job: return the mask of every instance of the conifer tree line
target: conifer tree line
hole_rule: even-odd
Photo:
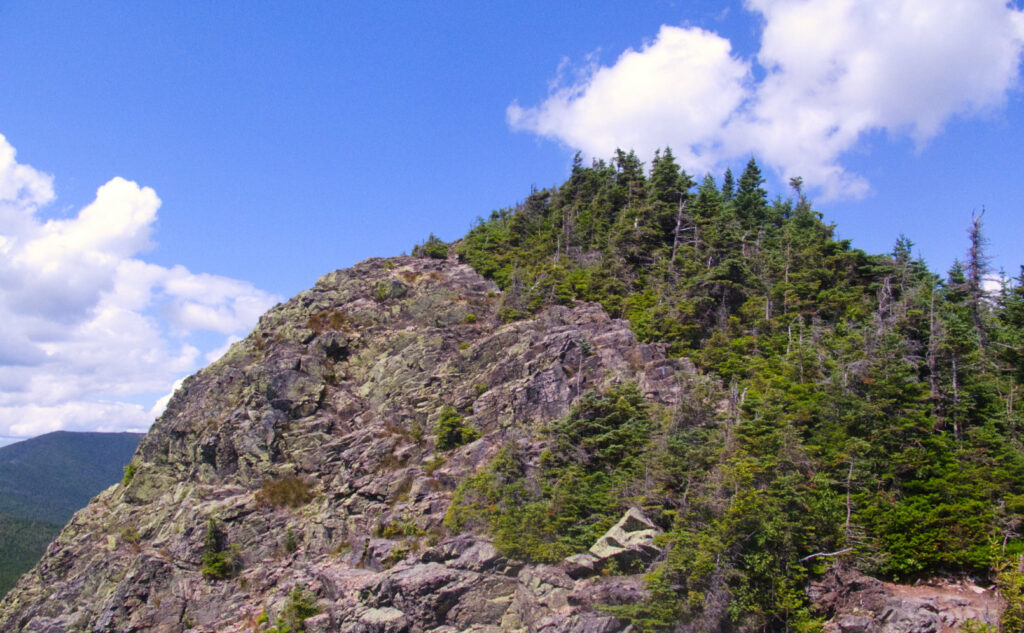
[[[666,531],[667,558],[647,578],[652,598],[641,606],[619,609],[641,630],[660,630],[683,624],[694,630],[779,630],[815,626],[804,592],[806,583],[834,564],[901,582],[929,576],[966,574],[1011,586],[1024,545],[1024,404],[1024,271],[992,290],[981,214],[973,216],[965,234],[965,256],[943,276],[930,271],[904,235],[897,238],[891,253],[871,255],[838,238],[805,196],[800,178],[791,179],[789,196],[769,199],[759,166],[752,158],[737,180],[730,171],[695,182],[667,150],[656,152],[647,171],[634,152],[617,151],[612,159],[584,166],[577,154],[569,179],[561,186],[534,191],[520,204],[480,220],[456,246],[458,256],[503,288],[501,318],[514,321],[556,304],[599,302],[612,316],[626,319],[640,341],[663,343],[671,355],[689,357],[701,371],[687,401],[678,411],[652,411],[643,438],[644,478],[609,477],[619,487],[594,503],[640,504]]]

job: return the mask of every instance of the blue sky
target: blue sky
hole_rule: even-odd
[[[0,435],[25,436],[52,430],[145,428],[174,381],[202,366],[230,341],[248,332],[263,309],[310,286],[319,275],[371,256],[399,255],[433,232],[450,241],[465,233],[475,218],[523,199],[531,189],[563,182],[576,149],[605,158],[616,145],[635,147],[646,161],[656,146],[670,144],[693,174],[741,168],[751,154],[765,166],[773,193],[784,193],[789,175],[803,176],[818,207],[841,234],[869,252],[887,251],[901,232],[909,236],[932,268],[943,272],[964,250],[971,213],[983,207],[994,265],[1016,275],[1024,241],[1024,93],[1020,90],[1024,22],[1018,6],[997,0],[762,0],[699,2],[384,2],[378,3],[0,2],[0,248],[0,315],[8,325],[0,336]]]

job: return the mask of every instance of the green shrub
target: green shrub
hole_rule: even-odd
[[[286,531],[284,546],[286,553],[291,554],[298,550],[298,542],[293,530],[289,527]]]
[[[352,544],[348,540],[343,540],[331,551],[331,555],[336,556],[343,556],[351,552],[353,548]]]
[[[462,416],[458,414],[455,408],[446,404],[441,410],[439,419],[436,426],[437,448],[441,450],[446,450],[469,443],[480,437],[479,431],[471,425],[467,424]]]
[[[132,480],[138,469],[137,465],[134,463],[128,463],[124,468],[124,473],[122,481],[122,485],[127,486]]]
[[[476,314],[472,313],[465,314],[463,321],[467,324],[472,324],[477,322],[478,318]]]
[[[421,424],[417,420],[413,420],[410,425],[409,432],[410,438],[418,445],[420,444],[423,438],[424,434],[424,430]]]
[[[501,323],[507,323],[526,318],[528,314],[520,310],[509,307],[501,307],[497,313],[497,317]]]
[[[997,629],[989,624],[976,620],[966,620],[961,622],[959,630],[963,633],[996,633]]]
[[[410,518],[407,518],[389,523],[381,527],[378,531],[378,535],[383,538],[390,539],[394,539],[404,537],[410,538],[422,536],[427,533],[416,524],[414,520]]]
[[[445,525],[454,532],[483,527],[491,533],[496,547],[506,556],[540,562],[554,562],[572,553],[585,550],[621,516],[626,500],[623,490],[643,476],[641,458],[648,445],[652,426],[643,398],[635,384],[612,387],[605,394],[586,394],[568,416],[550,429],[552,448],[545,452],[538,467],[529,467],[515,444],[504,446],[485,469],[459,485],[445,519]]]
[[[555,562],[571,552],[558,542],[548,505],[537,492],[537,481],[529,481],[516,445],[510,444],[501,449],[487,468],[462,483],[457,489],[445,518],[445,526],[457,533],[467,529],[484,528],[492,534],[495,546],[507,557],[544,562]]]
[[[227,546],[226,537],[217,520],[211,517],[207,524],[207,529],[203,541],[203,549],[201,557],[201,566],[200,570],[203,577],[210,580],[220,580],[234,577],[240,571],[241,565],[238,545]]]
[[[447,259],[449,249],[447,244],[431,233],[427,240],[421,245],[415,246],[411,254],[415,257],[424,257],[436,259]]]
[[[120,531],[120,536],[123,541],[131,545],[138,545],[141,540],[140,534],[134,526],[128,526]]]
[[[299,633],[305,631],[304,621],[320,613],[320,608],[315,605],[315,595],[306,592],[299,587],[295,587],[289,595],[285,605],[277,619],[274,627],[267,629],[266,633]]]
[[[410,552],[410,547],[405,543],[399,543],[389,551],[388,555],[381,561],[381,565],[386,569],[391,568],[406,557]]]
[[[271,507],[275,508],[286,507],[296,508],[306,504],[313,499],[310,482],[303,478],[295,476],[290,476],[276,479],[265,479],[260,491],[256,493],[256,502],[262,507]]]
[[[437,455],[433,457],[430,461],[428,461],[424,467],[425,472],[428,474],[432,474],[440,468],[446,463],[446,459],[442,456]]]
[[[999,591],[1006,603],[1006,607],[1001,615],[999,625],[999,631],[1004,633],[1024,631],[1024,574],[1019,569],[1018,562],[1011,559],[997,563],[995,567],[998,573],[996,581]]]
[[[399,282],[392,280],[379,281],[374,286],[373,293],[376,300],[382,302],[391,299],[399,299],[405,296],[408,292],[408,288]]]

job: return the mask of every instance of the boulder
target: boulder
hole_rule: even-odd
[[[661,532],[639,509],[630,508],[618,522],[596,541],[588,552],[595,558],[594,568],[603,569],[613,560],[621,570],[632,570],[638,565],[645,565],[655,559],[661,553],[661,549],[654,544],[654,539]],[[576,559],[573,564],[583,564],[582,560]]]
[[[594,555],[586,553],[570,556],[563,561],[563,566],[567,574],[574,579],[579,579],[588,577],[598,573],[597,563],[599,559]]]
[[[402,633],[408,630],[409,626],[409,619],[403,612],[397,609],[389,607],[371,608],[364,612],[359,618],[359,623],[362,624],[366,631],[371,631],[375,633]]]

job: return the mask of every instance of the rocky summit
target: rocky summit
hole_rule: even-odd
[[[186,380],[140,445],[121,482],[100,494],[71,520],[34,569],[0,603],[0,630],[50,633],[73,631],[336,631],[359,632],[538,631],[613,632],[629,627],[608,608],[643,601],[648,590],[640,574],[663,557],[656,524],[632,507],[589,550],[543,564],[525,562],[500,553],[485,530],[470,524],[457,531],[444,522],[459,484],[485,468],[503,447],[514,446],[528,465],[544,459],[548,426],[565,417],[584,395],[631,383],[651,406],[675,407],[685,399],[695,372],[687,360],[669,359],[660,345],[639,343],[626,322],[611,318],[595,303],[548,307],[530,318],[505,324],[497,317],[503,293],[467,266],[451,260],[401,257],[371,260],[322,277],[313,288],[264,314],[255,330],[217,362]]]
[[[705,177],[698,190],[667,149],[655,155],[648,173],[633,151],[585,167],[578,160],[564,185],[532,192],[519,206],[493,211],[453,245],[432,236],[403,258],[374,259],[324,277],[310,290],[264,315],[254,333],[180,388],[125,470],[123,480],[77,514],[37,566],[0,603],[0,631],[253,631],[257,633],[477,631],[687,633],[946,633],[953,630],[1019,632],[1024,626],[1024,273],[991,292],[980,215],[971,222],[967,258],[942,277],[930,271],[903,235],[888,254],[871,255],[836,237],[794,181],[795,198],[769,200],[759,166],[751,158],[739,179]]]

